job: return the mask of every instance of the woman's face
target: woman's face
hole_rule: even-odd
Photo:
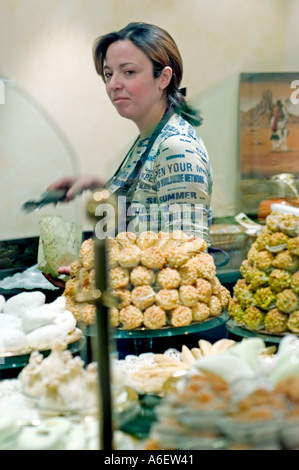
[[[106,89],[108,96],[120,115],[131,120],[136,123],[139,128],[143,128],[150,123],[151,119],[155,121],[158,110],[165,109],[165,102],[164,91],[170,81],[165,78],[163,71],[159,78],[153,78],[153,68],[152,63],[143,51],[136,46],[131,40],[121,40],[113,43],[108,47],[104,65],[104,76],[106,84]],[[171,68],[169,73],[171,78]]]

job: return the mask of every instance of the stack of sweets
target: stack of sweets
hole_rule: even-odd
[[[213,257],[207,253],[207,243],[201,238],[187,235],[180,231],[169,233],[162,232],[156,233],[148,231],[137,235],[132,232],[121,232],[114,238],[108,238],[108,281],[111,291],[118,301],[118,306],[110,309],[111,325],[115,327],[129,330],[138,328],[157,329],[167,326],[176,327],[187,326],[194,322],[199,322],[221,315],[227,306],[230,298],[230,293],[220,282],[216,275],[216,268]],[[84,257],[81,246],[80,259],[72,268],[71,278],[66,285],[65,294],[68,299],[68,307],[74,314],[78,320],[91,324],[95,320],[94,307],[87,305],[77,305],[74,299],[78,289],[82,289],[82,279],[87,279],[84,287],[86,291],[92,288],[94,275],[94,264],[85,263],[87,267],[82,274],[82,265]],[[91,245],[92,240],[83,243]]]
[[[240,269],[242,278],[238,280],[234,287],[233,297],[229,300],[228,312],[237,324],[252,330],[264,330],[268,333],[281,334],[286,332],[299,333],[299,217],[292,214],[285,214],[275,211],[266,218],[266,225],[248,251],[247,258],[242,263]]]

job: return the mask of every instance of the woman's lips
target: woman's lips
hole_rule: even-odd
[[[114,104],[119,104],[128,100],[128,98],[122,97],[116,97],[118,98],[114,98],[113,101]]]

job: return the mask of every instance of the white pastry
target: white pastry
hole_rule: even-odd
[[[48,311],[41,306],[36,308],[28,309],[23,312],[22,318],[22,322],[23,330],[26,334],[41,327],[52,323],[55,319],[57,314],[54,312]]]
[[[62,417],[52,417],[54,418],[45,419],[41,425],[40,429],[50,430],[54,430],[57,435],[62,437],[66,437],[69,432],[71,431],[72,425],[70,421],[66,418]]]
[[[24,351],[28,348],[28,343],[27,338],[24,332],[19,329],[10,327],[9,329],[8,327],[0,330],[0,355],[4,348],[4,351],[5,352],[11,352],[11,353]]]
[[[205,374],[208,373],[215,375],[221,378],[230,384],[234,381],[246,377],[253,377],[254,373],[253,369],[241,358],[234,355],[230,353],[230,350],[214,355],[207,356],[199,359],[194,363],[193,367],[201,372]],[[193,372],[191,369],[190,371],[191,375]]]
[[[18,377],[22,385],[23,390],[29,398],[27,399],[34,398],[39,398],[43,394],[45,390],[45,386],[43,380],[42,373],[42,369],[40,365],[35,365],[31,364],[24,368],[22,370]]]
[[[65,368],[65,353],[66,343],[62,341],[57,341],[52,345],[51,352],[47,357],[43,359],[42,364],[42,371],[43,377],[47,378],[55,375],[59,371]]]
[[[76,423],[75,425],[74,423],[70,432],[67,437],[67,441],[65,450],[87,450],[86,434],[86,430],[84,424],[82,423]]]
[[[24,310],[31,308],[38,307],[44,304],[46,299],[45,294],[39,291],[34,292],[23,292],[7,299],[3,309],[3,313],[9,313],[18,316],[22,316]]]
[[[59,326],[54,324],[50,324],[37,329],[27,334],[28,344],[32,349],[42,349],[49,348],[54,342],[64,340],[66,335],[64,330]]]
[[[80,357],[76,356],[67,363],[67,369],[68,373],[66,376],[66,380],[60,380],[60,386],[59,393],[64,403],[67,408],[83,408],[87,406],[87,392],[86,375],[85,371],[83,367],[84,363]]]
[[[62,450],[62,439],[60,434],[56,434],[56,429],[41,425],[36,427],[28,427],[23,429],[19,437],[17,446],[17,450]]]
[[[9,450],[17,437],[20,431],[20,428],[11,417],[5,416],[0,416],[0,450]]]
[[[74,316],[70,311],[66,310],[61,313],[58,313],[55,317],[53,323],[61,327],[61,328],[65,333],[65,335],[75,330],[76,326],[76,320]]]
[[[7,328],[14,328],[22,330],[22,320],[19,318],[13,315],[2,313],[0,315],[0,330]]]
[[[4,308],[5,303],[6,301],[4,296],[2,295],[0,295],[0,313],[2,313]]]
[[[45,305],[50,309],[48,310],[54,311],[58,313],[63,313],[66,309],[66,297],[64,296],[59,296],[52,302]]]

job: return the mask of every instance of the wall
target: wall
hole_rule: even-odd
[[[183,56],[185,69],[183,83],[188,89],[188,99],[201,109],[205,124],[199,129],[209,151],[214,169],[213,211],[215,216],[234,214],[235,200],[235,177],[238,160],[237,137],[238,75],[244,71],[283,71],[294,64],[295,58],[293,37],[297,35],[296,22],[299,16],[298,1],[277,0],[141,0],[0,0],[0,76],[11,79],[40,105],[65,137],[75,156],[79,173],[98,172],[105,179],[117,168],[122,155],[134,138],[137,132],[134,124],[119,117],[106,96],[103,84],[95,72],[91,55],[92,43],[96,37],[121,27],[130,21],[145,21],[155,23],[167,29],[175,38]],[[57,159],[57,142],[48,136],[43,139],[28,142],[24,133],[18,144],[7,150],[8,142],[0,142],[1,187],[10,192],[9,202],[0,204],[0,214],[6,223],[1,223],[0,238],[10,238],[38,233],[38,215],[27,216],[13,210],[25,196],[39,196],[42,188],[66,171],[70,164],[64,150],[61,164],[50,165],[51,170],[39,171],[39,178],[33,178],[34,160],[41,167],[41,158]],[[89,226],[84,218],[86,196],[75,203],[84,225]],[[3,171],[8,165],[7,159],[13,170]],[[4,113],[5,105],[0,105],[0,113]],[[30,155],[32,162],[28,168],[27,161]],[[16,109],[16,120],[21,118]],[[17,165],[20,172],[13,171]]]

